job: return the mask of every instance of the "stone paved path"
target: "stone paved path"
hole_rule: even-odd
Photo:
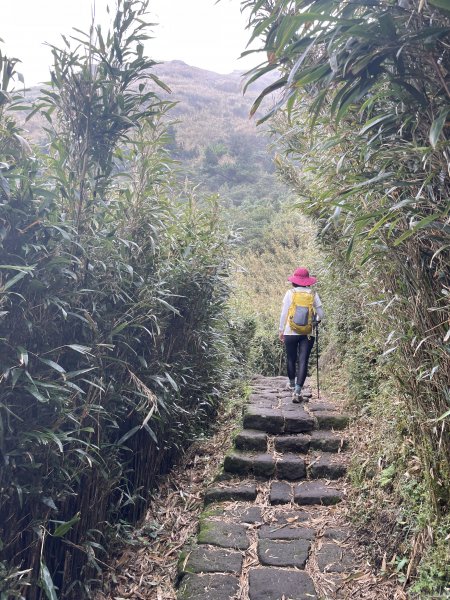
[[[225,458],[222,472],[205,494],[205,509],[201,517],[197,540],[182,551],[178,565],[179,579],[178,600],[320,600],[345,597],[345,581],[357,575],[358,560],[347,543],[349,531],[337,514],[336,505],[345,499],[345,477],[347,466],[345,430],[349,417],[338,412],[330,403],[312,399],[302,404],[293,404],[290,392],[285,389],[286,377],[270,378],[257,377],[253,381],[252,393],[243,413],[243,428],[235,437],[233,450]]]

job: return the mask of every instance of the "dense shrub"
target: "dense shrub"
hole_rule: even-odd
[[[256,69],[250,82],[279,68],[279,78],[255,101],[253,113],[266,95],[280,89],[282,96],[267,118],[285,106],[272,123],[281,147],[277,162],[283,177],[297,190],[300,208],[318,223],[323,245],[344,273],[357,274],[354,298],[359,305],[352,313],[361,327],[360,336],[349,337],[355,348],[343,357],[352,374],[359,372],[366,351],[368,365],[384,367],[379,373],[390,382],[391,415],[397,419],[399,438],[392,441],[397,450],[409,444],[410,459],[419,464],[424,493],[420,501],[428,506],[428,526],[441,536],[441,523],[448,519],[450,491],[449,382],[450,376],[448,314],[450,293],[448,140],[450,50],[450,21],[447,3],[441,1],[355,4],[333,0],[284,0],[279,2],[243,0],[255,38],[263,36],[262,50],[268,60]],[[377,397],[377,374],[372,381],[363,377],[353,380],[360,398]],[[442,572],[428,591],[437,595],[448,591]],[[401,485],[405,463],[392,463],[391,479]],[[419,536],[425,524],[411,515],[411,527]],[[393,398],[403,403],[403,410],[394,411]],[[350,299],[347,285],[342,294]]]
[[[0,94],[0,178],[1,266],[0,359],[2,378],[0,397],[0,533],[2,552],[0,589],[3,597],[50,598],[87,598],[105,561],[111,533],[119,531],[122,521],[139,519],[158,475],[167,471],[182,448],[214,416],[221,387],[227,384],[231,369],[226,312],[229,238],[221,223],[216,203],[196,198],[188,189],[178,191],[171,170],[162,118],[169,106],[156,95],[159,82],[152,73],[153,62],[143,55],[146,1],[121,1],[112,29],[104,38],[100,29],[92,29],[73,50],[69,39],[64,49],[55,49],[52,83],[34,107],[48,119],[48,144],[45,156],[31,150],[7,109],[17,100],[3,88]],[[5,84],[13,77],[14,63],[2,57]]]

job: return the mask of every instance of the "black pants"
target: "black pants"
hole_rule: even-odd
[[[315,340],[314,336],[298,335],[286,335],[284,339],[287,357],[287,371],[290,382],[297,377],[296,383],[302,387],[304,383],[307,375],[308,362]]]

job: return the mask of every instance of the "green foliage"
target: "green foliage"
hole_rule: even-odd
[[[435,525],[434,532],[435,538],[432,543],[426,549],[420,565],[420,574],[417,580],[411,588],[412,597],[417,599],[439,597],[440,594],[445,599],[450,593],[450,565],[448,547],[448,535],[450,524],[448,517],[447,519]]]
[[[53,48],[54,64],[51,88],[44,90],[34,107],[47,121],[48,144],[46,154],[34,154],[11,117],[0,111],[1,225],[0,268],[0,362],[2,385],[0,396],[0,533],[5,581],[0,584],[5,597],[24,595],[30,600],[46,597],[88,598],[103,566],[110,538],[125,522],[140,518],[158,474],[166,473],[181,450],[214,416],[221,392],[238,363],[232,360],[225,306],[228,295],[227,275],[230,237],[222,222],[216,201],[196,197],[190,188],[178,189],[166,149],[167,137],[163,120],[169,105],[155,94],[154,85],[165,87],[150,70],[154,63],[144,56],[141,45],[146,38],[145,1],[121,1],[111,30],[105,35],[98,27],[64,40],[64,48]],[[7,108],[15,101],[4,89]]]
[[[402,437],[412,437],[416,454],[422,462],[425,494],[432,499],[433,509],[429,514],[430,527],[447,517],[450,497],[450,451],[448,431],[450,363],[448,348],[449,273],[450,251],[448,161],[449,140],[447,123],[450,94],[446,77],[450,67],[448,40],[450,36],[450,17],[441,3],[381,3],[362,6],[333,0],[303,2],[292,0],[276,2],[245,0],[242,4],[249,12],[249,23],[255,39],[261,35],[267,60],[252,75],[248,83],[279,69],[278,80],[262,92],[252,108],[257,111],[261,100],[277,88],[281,91],[279,102],[261,120],[276,116],[270,123],[279,141],[278,167],[284,178],[299,194],[299,207],[319,224],[321,241],[342,275],[356,281],[354,297],[356,308],[351,310],[358,335],[349,335],[346,343],[354,348],[343,357],[360,398],[376,398],[380,375],[368,379],[369,365],[361,371],[365,351],[382,377],[389,378],[393,395],[400,397],[409,418],[402,426]],[[350,301],[349,286],[343,293]],[[338,341],[340,325],[334,330]]]
[[[277,376],[286,374],[285,358],[283,345],[279,341],[278,336],[274,331],[274,323],[263,320],[259,325],[259,330],[252,342],[253,346],[252,359],[253,372],[267,376]]]

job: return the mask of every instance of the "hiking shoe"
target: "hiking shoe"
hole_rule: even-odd
[[[312,396],[312,392],[311,389],[304,389],[302,390],[302,394],[303,400],[306,402],[310,400]]]
[[[292,402],[295,403],[301,403],[303,400],[302,396],[300,392],[294,391],[292,395]]]

